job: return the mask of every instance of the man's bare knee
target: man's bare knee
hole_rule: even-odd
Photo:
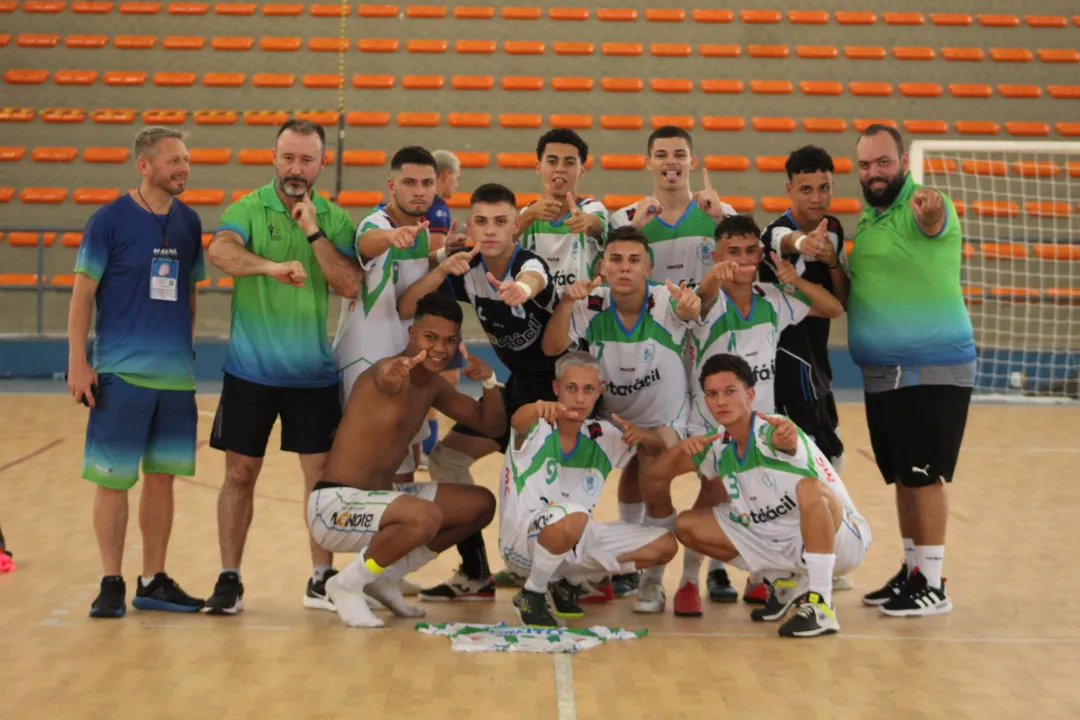
[[[561,553],[569,551],[580,539],[590,518],[586,513],[572,513],[557,521],[547,526],[539,533],[537,540],[540,545],[551,552]]]
[[[666,533],[648,546],[655,556],[652,558],[653,564],[666,564],[672,560],[678,551],[678,543],[675,536],[671,533]]]
[[[443,522],[443,513],[434,503],[407,495],[402,495],[391,502],[384,513],[378,530],[382,530],[392,525],[398,525],[415,534],[422,544],[437,534]]]
[[[253,491],[255,484],[262,466],[262,458],[255,458],[239,455],[231,455],[227,458],[225,484],[236,489],[245,490],[249,492]]]

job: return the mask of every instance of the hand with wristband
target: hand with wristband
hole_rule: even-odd
[[[468,364],[463,368],[462,373],[469,379],[480,382],[485,390],[491,390],[499,386],[492,368],[477,356],[470,355],[467,350],[465,343],[462,341],[459,345],[459,351]]]

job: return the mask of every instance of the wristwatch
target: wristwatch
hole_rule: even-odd
[[[326,236],[324,232],[319,228],[315,233],[307,236],[307,240],[309,243],[313,243],[320,238],[325,238]]]

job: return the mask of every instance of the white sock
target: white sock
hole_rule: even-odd
[[[647,527],[660,527],[670,531],[674,528],[676,513],[672,512],[668,517],[662,518],[655,518],[648,515],[644,516],[642,524]],[[650,578],[660,581],[662,580],[666,565],[655,565],[644,570],[642,580]]]
[[[684,546],[683,570],[679,585],[681,587],[687,583],[691,583],[698,584],[700,580],[700,571],[704,558],[702,554]]]
[[[422,567],[436,558],[438,554],[424,546],[415,549],[386,569],[380,577],[386,578],[391,582],[396,582],[406,575]]]
[[[756,571],[748,573],[748,584],[751,586],[755,586],[761,584],[766,578],[766,573],[763,571]]]
[[[905,563],[909,575],[916,565],[916,547],[913,539],[909,538],[903,538],[904,563]]]
[[[365,548],[344,568],[337,575],[339,582],[347,589],[354,592],[361,592],[365,586],[381,576],[385,568],[374,571],[368,567],[366,555],[367,548]]]
[[[915,547],[916,560],[915,565],[931,587],[942,588],[942,569],[945,549],[944,545],[936,546],[924,546]]]
[[[620,521],[634,524],[641,525],[645,516],[645,507],[644,502],[628,503],[618,502],[618,516]]]
[[[710,558],[708,565],[708,571],[711,572],[717,570],[725,570],[726,566],[724,562],[714,558]]]
[[[528,578],[524,585],[525,589],[533,592],[546,593],[550,582],[553,575],[562,563],[567,553],[554,554],[545,549],[537,542],[533,554],[532,568]]]
[[[318,565],[313,568],[312,579],[316,582],[322,582],[325,578],[326,573],[334,568],[330,565]]]
[[[809,591],[819,594],[828,606],[832,607],[832,580],[835,563],[835,553],[822,554],[803,552],[803,559],[807,567],[809,579]]]

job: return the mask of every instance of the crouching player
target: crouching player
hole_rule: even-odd
[[[500,433],[506,422],[502,397],[491,368],[473,356],[462,373],[483,385],[483,403],[458,392],[439,373],[445,371],[458,348],[463,310],[451,296],[432,292],[418,301],[406,351],[376,363],[357,377],[331,448],[323,480],[315,485],[308,501],[308,522],[313,539],[328,551],[359,553],[349,565],[326,581],[326,591],[344,624],[354,627],[378,627],[385,624],[370,611],[365,597],[374,598],[399,616],[418,617],[423,611],[405,604],[399,585],[400,578],[435,558],[437,554],[487,526],[493,518],[496,502],[491,492],[481,487],[432,483],[393,484],[394,477],[432,406],[452,419],[489,434]]]
[[[721,353],[706,360],[700,380],[708,409],[727,435],[694,436],[661,455],[647,470],[643,487],[649,515],[663,515],[674,511],[669,492],[671,478],[694,470],[712,486],[712,496],[720,502],[712,508],[698,508],[678,514],[675,525],[676,538],[689,548],[764,577],[770,593],[765,605],[750,614],[755,621],[781,621],[793,605],[799,606],[793,616],[778,629],[784,637],[810,637],[839,631],[831,600],[833,575],[850,571],[861,563],[872,540],[869,525],[856,509],[844,485],[822,450],[787,418],[752,412],[755,377],[749,364],[739,356]]]
[[[519,408],[511,419],[512,434],[501,477],[499,548],[508,565],[528,572],[528,580],[512,602],[524,625],[553,626],[557,625],[545,597],[550,586],[557,616],[580,617],[583,613],[578,601],[580,582],[613,574],[628,573],[669,562],[678,550],[674,537],[667,530],[624,522],[598,523],[591,516],[607,477],[614,469],[626,467],[637,451],[654,455],[668,447],[659,433],[634,426],[613,415],[612,422],[588,419],[602,391],[601,365],[590,353],[576,351],[565,354],[556,362],[555,402],[541,400]]]

